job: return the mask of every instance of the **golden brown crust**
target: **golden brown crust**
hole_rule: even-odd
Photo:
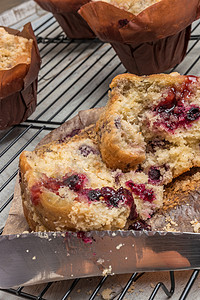
[[[86,4],[80,8],[79,12],[99,38],[105,41],[125,43],[132,44],[136,46],[142,43],[156,41],[173,35],[183,30],[195,20],[198,16],[199,5],[198,0],[190,0],[192,1],[184,0],[163,0],[143,10],[139,15],[135,15],[123,9],[121,9],[111,4],[102,1],[92,2]],[[119,26],[119,20],[129,21],[124,24],[125,25]]]

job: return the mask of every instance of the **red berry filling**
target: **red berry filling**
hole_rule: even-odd
[[[194,83],[197,83],[197,77],[188,76],[186,81],[181,86],[179,89],[173,87],[169,90],[168,94],[154,109],[155,113],[159,115],[159,119],[154,123],[154,127],[161,127],[168,131],[173,133],[177,128],[189,126],[195,120],[199,119],[200,115],[200,109],[197,105],[189,105],[188,100],[193,93]]]
[[[149,178],[149,182],[153,184],[157,184],[158,183],[162,180],[162,176],[159,169],[155,167],[150,167],[148,174]]]
[[[119,203],[121,203],[125,204],[131,207],[134,201],[132,195],[130,191],[122,187],[121,187],[117,190],[112,189],[114,188],[108,187],[103,187],[100,189],[84,189],[82,192],[82,194],[86,195],[89,201],[97,201],[104,200],[108,206],[118,207],[119,205]]]
[[[120,202],[121,203],[125,204],[131,207],[134,202],[131,192],[127,189],[122,187],[116,190],[110,187],[103,187],[100,189],[94,189],[84,188],[84,185],[87,179],[85,175],[81,174],[76,174],[70,175],[66,174],[62,180],[45,176],[44,176],[40,183],[38,183],[32,187],[31,192],[31,200],[34,205],[38,205],[40,200],[39,199],[41,192],[41,188],[44,187],[52,192],[56,193],[58,196],[58,190],[62,187],[66,186],[70,189],[79,194],[87,197],[89,202],[96,201],[104,201],[110,207],[118,207]]]
[[[93,154],[99,154],[97,150],[88,145],[84,145],[86,144],[82,145],[79,147],[79,150],[82,156],[83,155],[85,157],[86,157],[90,154],[92,153]]]
[[[31,200],[32,202],[35,206],[39,204],[40,200],[41,188],[41,183],[37,183],[39,184],[34,184],[36,185],[32,186],[31,191]]]
[[[150,202],[150,203],[154,201],[155,199],[155,195],[153,190],[151,189],[147,189],[145,186],[145,184],[137,184],[133,183],[133,181],[131,180],[127,182],[126,183],[126,184],[131,190],[135,195],[139,196],[142,200]]]
[[[86,177],[85,175],[81,174],[74,174],[76,175],[72,175],[63,180],[63,184],[64,186],[68,186],[69,188],[70,189],[76,192],[77,192],[83,189],[84,184]]]

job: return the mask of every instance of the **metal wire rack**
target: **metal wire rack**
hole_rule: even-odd
[[[36,110],[30,118],[25,122],[21,124],[4,131],[0,132],[0,172],[1,176],[0,191],[2,195],[0,202],[0,234],[2,234],[4,225],[9,211],[10,204],[13,198],[13,193],[15,181],[18,170],[18,159],[21,152],[25,149],[32,150],[37,144],[47,133],[61,125],[63,122],[76,115],[78,111],[105,105],[107,98],[108,87],[111,80],[117,74],[126,72],[115,53],[109,44],[105,44],[97,39],[91,40],[71,40],[67,38],[53,17],[49,13],[39,19],[33,27],[36,35],[42,59],[42,65],[39,77],[38,100],[38,105]],[[193,29],[186,57],[182,63],[169,72],[177,71],[183,74],[188,74],[199,75],[198,62],[200,58],[200,33],[200,22],[194,22]],[[47,300],[46,295],[51,286],[60,283],[50,283],[41,285],[42,289],[36,295],[26,292],[26,287],[21,287],[14,289],[5,289],[1,291],[15,295],[22,298],[28,299]],[[149,298],[151,300],[155,298],[161,288],[168,298],[174,294],[175,288],[175,277],[172,270],[169,274],[171,287],[168,289],[163,282],[158,282],[154,288]],[[120,292],[115,299],[122,300],[132,284],[144,276],[144,273],[134,273],[130,277]],[[184,300],[188,295],[199,273],[199,269],[193,271],[178,300]],[[76,279],[69,282],[68,287],[63,295],[54,299],[62,300],[69,299],[71,294],[78,283],[81,279]],[[88,299],[90,300],[95,299],[99,291],[110,276],[97,279],[96,287],[92,291]]]

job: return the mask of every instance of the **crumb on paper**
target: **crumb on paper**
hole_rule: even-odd
[[[41,232],[43,231],[37,233],[38,237],[40,237],[42,239],[49,239],[48,233],[46,232]]]
[[[164,226],[163,230],[167,231],[168,233],[168,231],[173,232],[177,232],[175,228],[172,227],[172,225],[178,226],[170,217],[166,217],[165,221],[169,223],[166,224],[166,226]]]
[[[155,284],[151,283],[150,282],[150,287],[153,288],[155,288]]]
[[[93,294],[92,293],[92,290],[90,290],[86,293],[89,295]]]
[[[125,260],[129,259],[127,258],[129,257],[125,257]]]
[[[69,252],[68,254],[67,252],[67,256],[70,256]]]
[[[36,260],[36,256],[34,256],[33,255],[32,260]]]
[[[132,247],[134,247],[134,244],[132,244]]]
[[[127,292],[130,293],[132,293],[133,292],[135,288],[134,284],[136,283],[134,281],[129,288]]]
[[[121,243],[122,244],[117,245],[116,248],[118,250],[123,246],[125,245]]]
[[[139,292],[144,292],[144,290],[143,289],[139,289]]]
[[[79,289],[78,288],[77,293],[80,293],[81,291],[81,289]]]
[[[104,263],[104,259],[100,258],[97,260],[97,263],[102,264]]]
[[[102,298],[105,300],[110,300],[111,299],[111,295],[113,291],[112,289],[108,288],[106,289],[104,289],[101,294]]]
[[[110,264],[108,268],[103,270],[102,275],[105,276],[110,275],[112,270],[112,266]],[[114,273],[113,272],[113,274],[114,274]]]
[[[200,222],[196,221],[198,220],[197,219],[193,220],[190,222],[193,228],[194,233],[199,233],[200,226]]]

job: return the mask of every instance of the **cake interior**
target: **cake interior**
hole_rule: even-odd
[[[115,82],[115,86],[111,94],[116,96],[116,93],[118,98],[114,105],[115,112],[114,117],[117,122],[117,127],[120,134],[121,143],[124,149],[133,145],[139,134],[145,145],[146,159],[138,166],[138,171],[142,171],[149,175],[149,182],[156,184],[166,184],[172,181],[173,178],[178,176],[192,167],[200,165],[199,152],[200,154],[200,105],[199,101],[200,95],[200,83],[198,78],[194,76],[181,76],[174,72],[173,74],[147,77],[125,78]],[[136,133],[133,136],[132,132]]]

